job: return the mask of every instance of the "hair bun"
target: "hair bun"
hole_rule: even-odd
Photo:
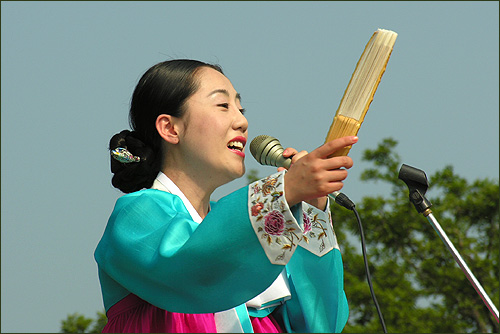
[[[160,169],[155,160],[157,155],[152,148],[146,145],[139,137],[137,133],[128,130],[124,130],[119,133],[114,135],[111,139],[109,145],[110,152],[117,148],[126,148],[132,155],[140,157],[140,162],[124,163],[117,160],[110,156],[111,164],[111,171],[114,175],[112,179],[113,186],[126,193],[140,190],[144,188],[150,188]]]

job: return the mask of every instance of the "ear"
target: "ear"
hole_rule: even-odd
[[[179,128],[180,124],[179,119],[173,116],[165,114],[162,114],[157,117],[156,122],[156,128],[160,136],[167,142],[171,144],[177,144],[179,141]]]

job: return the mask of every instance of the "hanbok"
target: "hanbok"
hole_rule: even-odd
[[[284,171],[253,183],[234,192],[216,202],[211,202],[210,211],[204,219],[200,217],[184,195],[166,175],[160,173],[152,188],[125,195],[118,199],[95,253],[104,304],[109,320],[104,332],[269,332],[341,332],[348,319],[348,307],[343,285],[343,263],[328,208],[324,212],[303,202],[290,208],[284,199]]]

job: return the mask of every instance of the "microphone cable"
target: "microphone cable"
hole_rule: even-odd
[[[362,251],[367,279],[371,295],[375,305],[379,318],[384,333],[387,333],[385,322],[373,289],[368,263],[366,252],[365,241],[363,229],[360,216],[355,207],[355,204],[344,194],[337,191],[332,194],[328,195],[333,201],[347,209],[353,211],[356,217],[358,224],[360,232]]]

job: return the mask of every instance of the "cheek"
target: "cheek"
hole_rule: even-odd
[[[212,141],[216,139],[225,139],[229,128],[228,122],[213,117],[206,119],[197,126],[199,135],[204,137],[207,141]]]
[[[209,126],[210,121],[206,119],[194,118],[192,118],[186,125],[185,132],[187,136],[196,138],[197,137],[202,138],[207,135],[208,132],[209,134],[210,124]]]
[[[231,125],[230,121],[223,115],[219,115],[216,113],[210,113],[208,114],[204,114],[199,117],[192,117],[187,124],[185,131],[185,135],[191,144],[200,149],[203,148],[203,151],[209,150],[218,149],[222,146],[225,146],[228,139],[228,131],[230,131]]]
[[[186,128],[186,137],[188,137],[191,144],[196,148],[202,149],[202,152],[205,152],[215,145],[218,139],[220,139],[222,135],[217,126],[212,120],[208,119],[204,119],[189,124],[188,128]]]

